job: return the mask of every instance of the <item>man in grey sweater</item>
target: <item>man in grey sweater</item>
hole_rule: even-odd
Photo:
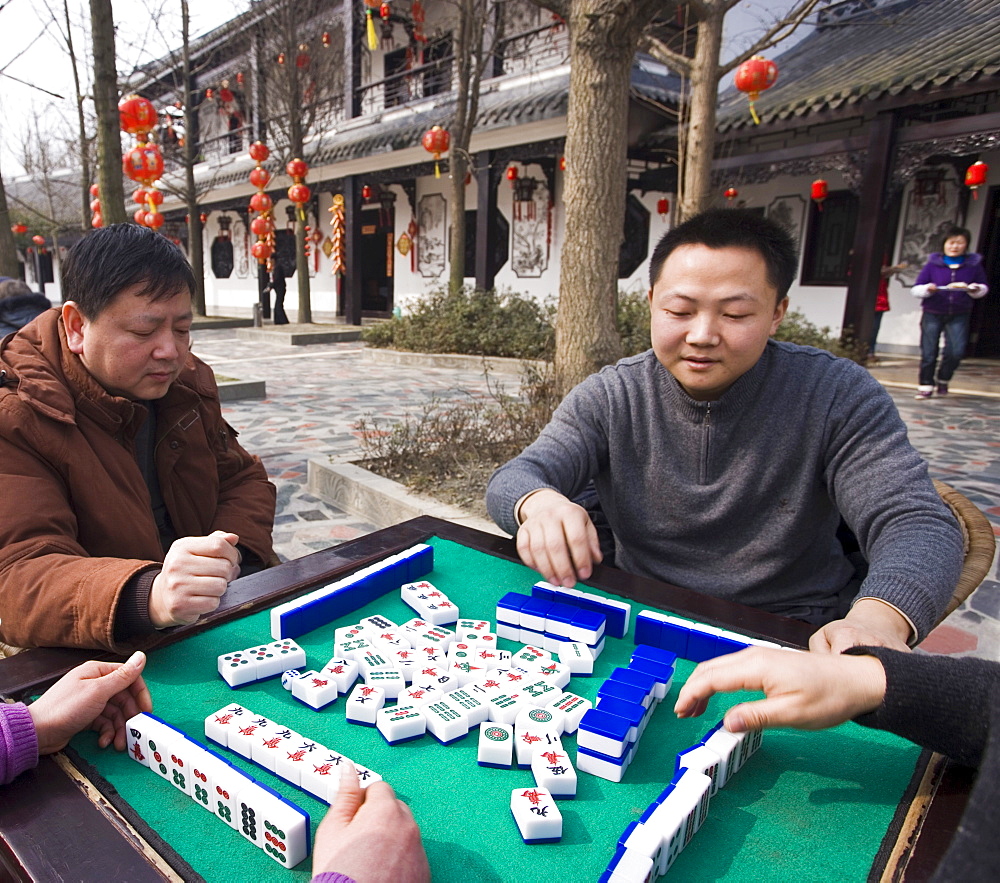
[[[671,230],[661,239],[650,261],[651,350],[600,370],[570,392],[536,442],[494,474],[487,489],[487,504],[494,521],[515,536],[522,560],[552,582],[569,586],[589,576],[602,555],[588,512],[572,501],[592,480],[614,535],[616,567],[816,624],[811,649],[839,652],[858,643],[904,649],[927,636],[957,583],[963,556],[962,539],[955,519],[939,498],[888,394],[862,367],[824,351],[770,340],[785,314],[798,260],[793,241],[779,225],[739,209],[706,212]],[[866,575],[857,573],[836,534],[841,517],[857,539],[868,566]]]

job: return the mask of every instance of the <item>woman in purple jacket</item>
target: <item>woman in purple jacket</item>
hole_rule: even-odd
[[[922,299],[921,340],[921,358],[917,399],[931,398],[935,390],[935,377],[941,332],[945,334],[945,346],[937,376],[936,392],[940,395],[948,394],[948,385],[964,354],[968,339],[971,312],[974,300],[987,295],[988,287],[981,254],[967,252],[972,235],[966,229],[953,227],[945,235],[942,253],[933,253],[921,271],[912,289],[913,295]]]

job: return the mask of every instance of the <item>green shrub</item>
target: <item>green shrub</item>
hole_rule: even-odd
[[[640,292],[620,292],[617,305],[617,315],[618,329],[622,342],[622,352],[624,356],[634,355],[650,349],[650,312],[647,294]]]
[[[464,288],[456,293],[443,289],[434,290],[418,301],[411,314],[368,327],[362,331],[362,339],[371,346],[432,353],[452,353],[530,359],[551,359],[554,353],[554,310],[520,294]]]
[[[830,327],[818,327],[806,318],[800,311],[792,310],[787,313],[773,337],[777,340],[824,349],[836,355],[864,364],[867,354],[867,348],[857,343],[849,333],[843,340],[832,336]]]

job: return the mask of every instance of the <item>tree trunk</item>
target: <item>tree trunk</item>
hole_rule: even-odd
[[[182,78],[184,94],[184,123],[185,127],[184,160],[185,183],[184,194],[187,211],[188,254],[195,280],[193,303],[194,312],[201,317],[207,314],[205,294],[203,235],[194,170],[197,159],[197,144],[195,120],[195,91],[191,70],[190,47],[190,21],[188,0],[181,0],[182,16]]]
[[[80,175],[82,204],[81,219],[81,229],[85,231],[89,229],[91,216],[90,203],[92,198],[89,191],[91,183],[90,153],[87,135],[84,108],[85,97],[81,86],[72,34],[72,28],[68,5],[68,0],[64,0],[63,7],[66,30],[66,43],[73,75],[78,129],[78,138],[80,154]]]
[[[460,291],[465,282],[466,222],[465,208],[466,188],[465,182],[468,166],[465,154],[453,149],[449,159],[451,202],[453,207],[450,234],[450,243],[449,289],[453,292]]]
[[[93,53],[94,57],[94,100],[98,123],[98,177],[102,214],[105,224],[123,223],[127,221],[122,173],[122,156],[119,123],[115,39],[111,0],[90,0]]]
[[[566,240],[561,253],[555,366],[559,384],[564,392],[621,355],[621,345],[616,326],[619,252],[624,222],[629,91],[630,73],[638,37],[644,22],[659,4],[651,2],[622,3],[611,0],[574,0],[570,16],[571,63],[566,145],[567,172],[564,191]]]
[[[15,279],[20,277],[19,266],[14,236],[11,225],[2,174],[0,174],[0,275],[7,276]]]
[[[714,153],[719,66],[725,9],[710,5],[706,10],[706,17],[698,22],[695,56],[691,66],[687,126],[681,129],[684,138],[683,157],[683,180],[679,204],[678,220],[682,221],[708,208],[712,203],[711,184],[711,172]]]

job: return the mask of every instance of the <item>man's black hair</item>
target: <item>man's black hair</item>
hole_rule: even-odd
[[[972,239],[971,233],[968,229],[957,226],[952,226],[946,230],[942,238],[942,251],[948,239],[958,236],[964,237],[966,244],[966,252],[971,247]]]
[[[76,302],[84,317],[92,321],[123,291],[137,284],[143,284],[145,296],[154,301],[171,297],[186,289],[193,297],[195,289],[195,279],[189,263],[179,247],[151,229],[127,223],[104,227],[86,235],[69,250],[62,264],[62,300]]]
[[[679,247],[687,245],[703,245],[713,249],[733,247],[744,248],[757,252],[765,261],[768,281],[776,288],[779,302],[786,296],[797,272],[798,256],[794,241],[785,228],[773,221],[750,210],[740,209],[711,209],[691,218],[664,234],[656,246],[650,259],[650,284],[655,287],[665,262],[671,253]]]

